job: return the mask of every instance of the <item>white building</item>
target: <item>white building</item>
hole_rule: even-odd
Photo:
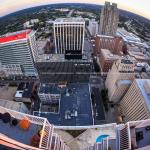
[[[120,101],[129,88],[135,77],[134,70],[134,63],[130,60],[125,59],[121,59],[115,62],[114,63],[111,70],[108,73],[107,78],[105,84],[105,85],[108,90],[108,96],[110,101],[116,102]]]
[[[39,90],[38,95],[41,101],[47,103],[58,103],[59,102],[61,98],[61,94],[58,87],[54,84],[46,84],[42,83],[39,88]]]
[[[117,35],[122,37],[125,42],[134,43],[141,43],[141,39],[132,33],[131,33],[127,31],[123,28],[118,28],[117,31]]]
[[[138,120],[146,119],[150,118],[150,79],[136,79],[132,84],[127,92],[121,101],[120,104],[122,112],[122,113],[125,117],[125,121],[129,121]]]
[[[12,33],[7,34],[2,37],[0,37],[0,60],[3,70],[9,75],[16,75],[14,74],[29,76],[36,76],[38,75],[35,66],[34,68],[34,64],[38,58],[36,41],[35,36],[35,32],[31,30],[22,30],[24,31],[20,31]]]
[[[88,28],[91,35],[94,36],[98,33],[98,22],[93,19],[89,21],[89,25]]]
[[[68,59],[81,59],[82,57],[83,50],[84,44],[85,20],[84,22],[83,18],[59,18],[61,19],[56,19],[54,23],[54,31],[55,45],[55,49],[57,54],[65,54],[65,58]]]
[[[24,28],[27,29],[25,28],[30,28],[34,26],[34,24],[39,22],[39,19],[32,19],[28,21],[23,24]]]

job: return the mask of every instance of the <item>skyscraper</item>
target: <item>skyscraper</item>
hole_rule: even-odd
[[[102,9],[100,19],[100,24],[99,33],[105,35],[115,35],[117,30],[119,18],[119,11],[117,7],[117,4],[113,3],[112,4],[111,6],[110,2],[105,2],[105,6]]]
[[[136,79],[132,84],[127,92],[121,101],[120,104],[122,112],[122,113],[125,117],[125,118],[126,123],[128,121],[139,120],[150,118],[150,79]]]
[[[129,88],[135,77],[134,70],[134,64],[131,60],[127,59],[120,59],[113,64],[112,68],[108,74],[107,77],[105,84],[105,85],[108,90],[108,96],[110,101],[117,102],[124,96],[124,94]]]
[[[90,21],[89,19],[89,24],[88,29],[91,35],[91,36],[95,36],[98,32],[98,26],[99,28],[98,23],[98,22],[94,20],[96,19],[91,19]]]
[[[57,54],[65,54],[65,58],[68,59],[81,59],[82,57],[84,42],[84,41],[85,23],[83,19],[84,18],[59,18],[61,19],[56,19],[54,23],[54,30],[55,46],[55,50]]]
[[[8,34],[2,37],[0,37],[0,60],[2,67],[7,72],[8,69],[9,73],[9,74],[13,74],[17,72],[17,70],[19,74],[18,75],[22,74],[26,76],[37,76],[37,72],[34,66],[34,62],[36,61],[38,56],[37,53],[37,48],[35,36],[35,32],[31,30],[22,30],[24,31],[20,31]]]

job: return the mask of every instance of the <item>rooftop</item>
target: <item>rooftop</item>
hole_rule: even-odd
[[[9,137],[10,138],[11,138],[17,141],[25,144],[30,145],[30,140],[33,135],[37,132],[38,126],[39,125],[33,124],[32,123],[28,131],[21,130],[19,127],[19,125],[18,125],[12,129],[12,127],[8,124],[2,122],[2,120],[0,120],[0,125],[1,125],[0,129],[0,133],[1,133]]]
[[[111,36],[98,34],[97,36],[96,34],[96,37],[109,38],[114,39],[114,36]]]
[[[129,32],[122,28],[118,28],[117,31],[117,35],[121,36],[121,38],[122,36],[124,40],[130,42],[139,42],[140,43],[141,42],[140,38],[135,35],[134,34]]]
[[[26,106],[23,102],[17,102],[8,100],[4,100],[0,99],[0,106],[10,109],[20,112],[25,113],[29,113],[29,111]]]
[[[39,60],[37,61],[40,62],[68,62],[67,58],[66,60],[64,54],[44,54],[42,55],[41,55]],[[73,61],[82,62],[88,62],[86,61],[91,62],[92,61],[90,57],[91,56],[86,55],[88,54],[83,54],[83,58],[79,60],[77,59],[70,60],[68,61],[75,62]]]
[[[54,84],[46,84],[42,83],[40,86],[39,91],[39,93],[43,93],[48,94],[48,93],[53,94],[60,94],[60,92],[59,87]]]
[[[108,60],[117,60],[122,57],[122,56],[114,54],[109,50],[107,49],[101,49],[101,52],[105,59]]]
[[[128,53],[129,55],[137,60],[141,60],[139,61],[143,60],[141,61],[146,61],[150,60],[150,58],[147,54],[143,54],[143,52],[139,51],[128,51]]]
[[[117,86],[120,87],[122,85],[131,85],[132,82],[129,80],[118,80],[117,82]]]
[[[61,96],[60,105],[60,109],[59,114],[56,114],[48,112],[34,112],[34,115],[41,116],[46,118],[52,123],[56,125],[67,126],[78,126],[93,125],[92,109],[91,105],[91,101],[90,97],[89,88],[88,84],[75,84],[71,83],[73,84],[68,84],[66,88],[63,88],[63,90],[60,90]],[[58,90],[59,92],[59,87]]]
[[[8,34],[2,37],[0,37],[0,44],[4,43],[18,40],[27,38],[27,35],[33,30],[22,30],[24,31],[13,32],[15,33]]]
[[[74,17],[70,18],[60,18],[56,19],[54,23],[72,23],[70,22],[75,23],[73,22],[80,23],[84,23],[85,22],[83,18],[79,17],[76,18]]]
[[[30,98],[31,97],[34,84],[34,82],[29,83],[28,81],[27,83],[21,82],[18,87],[16,92],[15,97],[16,97],[20,98],[18,97]]]
[[[131,60],[127,59],[121,59],[121,63],[128,64],[133,64],[133,62]]]
[[[104,135],[109,135],[108,139],[108,143],[106,145],[108,144],[110,146],[107,146],[112,148],[112,150],[117,150],[116,146],[115,148],[116,143],[116,139],[115,141],[116,136],[115,127],[116,129],[116,125],[115,123],[113,124],[108,124],[96,126],[91,127],[85,131],[85,132],[78,136],[78,138],[74,139],[73,143],[75,141],[80,144],[80,149],[83,150],[83,149],[90,150],[86,148],[88,147],[92,147],[96,144],[102,144],[102,142],[100,142],[96,143],[97,138]],[[92,150],[100,150],[98,149],[89,149]],[[105,150],[105,148],[103,149]]]
[[[16,126],[14,126],[9,123],[4,123],[4,121],[0,120],[0,133],[6,136],[2,137],[5,138],[9,138],[9,143],[13,143],[14,140],[15,142],[15,144],[22,147],[22,148],[24,147],[28,149],[32,149],[33,147],[31,144],[31,138],[35,135],[36,135],[39,129],[41,129],[47,133],[46,136],[41,136],[38,148],[48,149],[46,148],[48,148],[50,144],[49,141],[53,133],[52,134],[53,129],[53,125],[52,127],[47,120],[47,119],[39,117],[32,116],[27,114],[20,113],[0,106],[0,113],[9,113],[11,117],[17,119],[18,121],[19,122],[23,119],[27,117],[30,123],[28,130],[24,130],[20,127],[19,123]],[[36,149],[35,147],[34,149]]]

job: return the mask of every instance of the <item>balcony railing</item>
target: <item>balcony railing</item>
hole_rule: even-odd
[[[55,137],[59,136],[53,133],[54,127],[54,126],[50,124],[46,118],[45,118],[34,116],[27,114],[21,113],[13,110],[7,109],[3,107],[0,106],[0,113],[8,113],[12,116],[11,117],[18,119],[16,120],[20,120],[26,117],[27,118],[28,118],[30,122],[34,127],[35,124],[35,127],[40,126],[41,130],[42,130],[40,138],[39,146],[36,148],[29,144],[28,146],[26,143],[24,143],[19,141],[15,138],[7,136],[7,133],[3,133],[5,137],[12,139],[11,141],[13,144],[13,142],[17,143],[17,145],[22,147],[23,148],[27,148],[27,147],[31,149],[44,149],[51,150],[51,145],[54,144],[53,142],[52,144],[52,137],[57,136]],[[62,150],[66,150],[70,149],[61,141],[60,136],[55,143],[57,145],[55,147],[57,148],[59,145],[60,143]],[[19,133],[19,129],[18,127],[18,131]],[[31,131],[27,131],[25,132],[29,132]],[[15,137],[18,135],[14,135]],[[10,131],[12,130],[11,128]],[[31,134],[33,134],[32,132]],[[26,140],[25,138],[24,140]],[[58,149],[54,149],[56,150]]]

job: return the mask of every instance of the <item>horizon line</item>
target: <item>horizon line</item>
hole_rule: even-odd
[[[81,3],[76,3],[72,2],[68,3],[64,2],[66,3],[58,3],[44,4],[39,5],[31,7],[23,8],[25,9],[20,9],[16,11],[14,11],[10,13],[0,16],[0,20],[1,19],[4,17],[6,17],[14,13],[15,13],[25,10],[34,8],[39,7],[51,5],[58,5],[63,4],[61,5],[70,4],[80,4],[87,5],[85,4],[91,5],[104,6],[104,5],[93,3],[83,3],[85,2]],[[119,8],[117,9],[124,11],[129,12],[136,15],[140,17],[142,17],[150,21],[150,18],[147,17],[136,13],[134,12]]]

